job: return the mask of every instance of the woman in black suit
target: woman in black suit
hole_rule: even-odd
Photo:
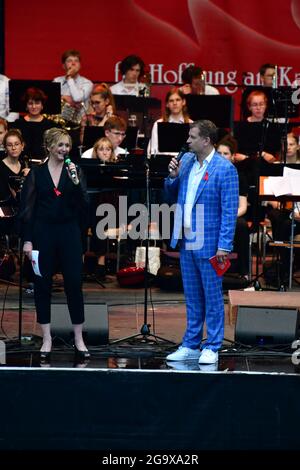
[[[63,275],[65,291],[74,332],[74,345],[76,353],[82,358],[88,358],[90,355],[83,341],[82,332],[84,320],[84,308],[82,290],[82,253],[80,221],[82,213],[87,212],[88,200],[85,183],[83,176],[72,162],[66,169],[65,160],[71,149],[71,139],[66,130],[54,128],[45,131],[44,142],[48,157],[48,161],[42,165],[36,166],[32,169],[25,182],[21,195],[21,206],[20,217],[22,224],[22,233],[24,241],[24,252],[31,260],[33,248],[39,251],[39,265],[42,276],[35,276],[35,285],[34,290],[37,319],[41,326],[43,333],[43,342],[40,352],[41,360],[49,359],[52,344],[50,322],[52,276],[58,261]]]

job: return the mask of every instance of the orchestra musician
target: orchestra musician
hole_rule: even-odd
[[[61,84],[61,92],[63,104],[62,111],[62,116],[65,120],[78,125],[79,124],[89,105],[89,99],[93,86],[92,82],[79,74],[81,67],[81,60],[80,51],[73,49],[65,51],[62,55],[61,60],[65,75],[54,78],[53,81]]]

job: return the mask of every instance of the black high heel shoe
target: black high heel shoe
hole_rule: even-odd
[[[74,349],[76,357],[81,360],[85,360],[90,359],[91,355],[89,351],[88,350],[84,351],[85,350],[79,350],[74,344]]]
[[[50,362],[51,356],[51,352],[40,351],[40,362]]]

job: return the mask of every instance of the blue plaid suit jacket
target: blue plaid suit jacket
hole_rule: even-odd
[[[203,239],[203,245],[198,248],[200,256],[207,259],[215,255],[218,248],[231,251],[234,235],[237,216],[239,198],[238,177],[237,171],[231,163],[216,152],[215,152],[199,184],[193,206],[192,213],[192,230],[196,232],[202,231]],[[167,199],[170,204],[177,202],[174,221],[174,228],[171,241],[171,245],[174,249],[178,242],[182,239],[183,227],[184,206],[186,198],[187,188],[190,171],[195,161],[195,155],[191,153],[187,153],[182,157],[180,171],[178,177],[171,179],[169,176],[165,181],[165,188]],[[198,204],[203,204],[204,216],[204,221],[196,227],[196,213]]]

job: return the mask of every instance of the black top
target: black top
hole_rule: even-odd
[[[239,183],[239,196],[243,196],[247,197],[248,195],[248,186],[247,179],[244,173],[240,171],[238,171]]]
[[[0,161],[4,159],[6,157],[6,153],[5,149],[1,144],[0,147]]]
[[[77,186],[70,180],[65,167],[63,167],[58,186],[55,187],[48,168],[48,163],[33,167],[25,181],[21,194],[21,204],[19,218],[20,218],[22,235],[25,241],[32,241],[33,228],[35,221],[50,223],[64,223],[72,221],[77,221],[80,226],[84,216],[87,212],[88,202],[85,179],[81,170],[78,168],[78,175],[80,182]]]
[[[10,188],[14,189],[17,192],[19,188],[19,183],[15,184],[14,179],[15,178],[19,180],[19,179],[22,175],[22,171],[25,165],[21,164],[21,168],[19,172],[18,173],[14,173],[3,161],[0,161],[0,201],[6,200],[9,199],[12,195]]]
[[[43,147],[43,135],[45,131],[53,127],[61,127],[49,119],[43,118],[41,122],[26,121],[23,116],[12,123],[10,127],[17,128],[21,131],[26,144],[23,152],[31,158],[42,159],[46,157],[45,151]]]

